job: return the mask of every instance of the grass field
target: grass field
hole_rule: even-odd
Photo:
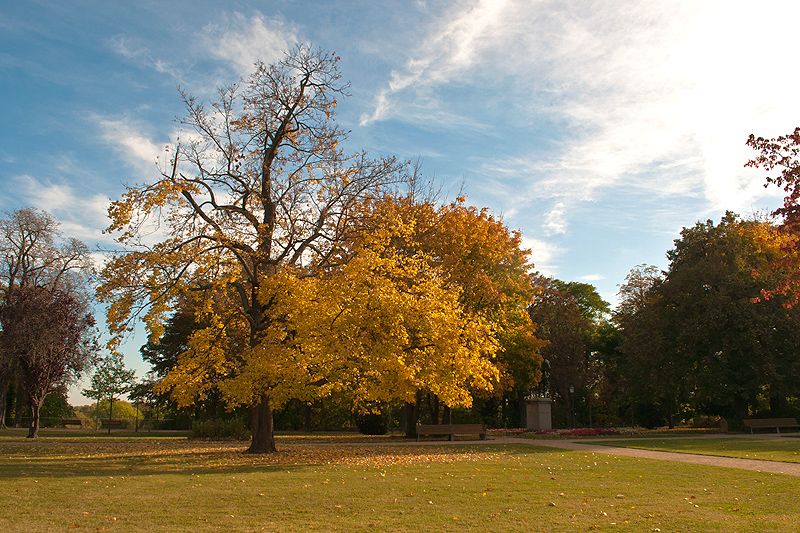
[[[800,486],[796,477],[604,455],[536,448],[535,444],[358,444],[358,436],[322,438],[327,444],[314,444],[302,436],[279,437],[280,453],[268,456],[243,455],[244,443],[200,442],[174,438],[74,437],[45,436],[40,442],[8,439],[0,442],[0,531],[30,532],[67,531],[437,531],[663,531],[683,532],[718,531],[798,531]]]
[[[594,444],[651,450],[751,459],[800,463],[800,441],[796,438],[752,439],[730,438],[700,439],[681,438],[677,439],[607,440],[591,442]]]

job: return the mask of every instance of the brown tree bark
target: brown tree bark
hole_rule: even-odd
[[[452,424],[452,412],[450,407],[446,405],[443,407],[442,424]]]
[[[309,433],[312,432],[312,404],[307,402],[304,407],[304,421],[305,431]]]
[[[417,438],[416,429],[416,424],[419,417],[420,408],[422,401],[422,391],[417,390],[416,401],[413,403],[405,403],[406,425],[406,438]]]
[[[39,419],[41,404],[42,403],[32,400],[30,404],[32,416],[31,424],[29,429],[29,433],[27,436],[27,438],[33,439],[38,437],[39,423]]]
[[[437,396],[430,391],[427,395],[427,401],[432,420],[431,424],[438,425],[439,423],[440,403]]]
[[[23,385],[22,373],[19,371],[17,378],[15,389],[15,411],[14,428],[21,428],[22,426],[23,407],[27,402],[27,393],[25,388]]]
[[[10,375],[8,379],[0,380],[0,429],[7,429],[5,422],[6,413],[7,407],[7,400],[8,388],[10,381]]]
[[[271,407],[270,398],[268,394],[262,394],[259,403],[252,407],[252,438],[250,446],[245,453],[259,454],[266,453],[273,453],[277,451],[275,444],[273,421],[273,412]]]

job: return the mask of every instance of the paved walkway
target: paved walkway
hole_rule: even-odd
[[[724,457],[682,453],[667,452],[628,448],[615,447],[593,444],[586,440],[551,440],[539,439],[535,440],[520,438],[495,438],[493,442],[505,442],[519,444],[528,444],[559,449],[575,450],[596,453],[681,462],[762,472],[800,476],[800,463],[793,463]],[[754,436],[737,434],[734,438],[777,439],[784,438],[780,435],[767,435],[762,434]],[[704,436],[703,438],[729,438],[734,436],[721,434]],[[800,449],[800,438],[791,438],[791,442],[796,442]],[[668,438],[699,438],[697,437],[664,437]]]

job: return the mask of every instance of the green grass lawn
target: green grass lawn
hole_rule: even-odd
[[[682,453],[687,453],[749,459],[753,459],[800,463],[800,442],[797,438],[768,439],[719,438],[708,439],[677,438],[679,439],[636,439],[592,441],[592,444]]]
[[[279,438],[280,453],[267,456],[242,455],[245,443],[201,442],[179,439],[85,439],[79,442],[51,440],[0,442],[0,531],[30,532],[65,531],[427,531],[568,532],[589,530],[686,532],[715,531],[796,531],[800,518],[800,484],[796,477],[587,453],[538,448],[533,444],[354,444],[355,437],[344,437],[341,443],[317,445],[294,436]]]

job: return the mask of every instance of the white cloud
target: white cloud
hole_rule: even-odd
[[[77,238],[87,243],[110,242],[111,238],[102,234],[102,230],[108,226],[107,210],[109,205],[109,198],[101,194],[87,195],[64,183],[55,183],[48,181],[38,180],[28,175],[22,175],[13,178],[17,186],[17,193],[23,201],[20,203],[34,206],[51,214],[60,222],[60,229],[64,236]]]
[[[374,111],[361,115],[361,125],[402,115],[408,120],[414,121],[422,116],[439,124],[451,125],[453,117],[444,112],[438,119],[413,109],[409,116],[409,107],[439,107],[426,91],[432,86],[447,83],[467,71],[483,58],[480,52],[507,29],[507,7],[512,3],[508,0],[480,0],[471,7],[446,14],[443,20],[433,20],[430,25],[435,29],[421,45],[416,55],[408,59],[403,71],[394,71],[387,87],[379,91],[375,98]],[[415,96],[412,100],[398,101],[397,95],[408,88]]]
[[[170,75],[173,79],[181,79],[182,74],[178,68],[173,64],[163,59],[155,57],[148,47],[135,44],[132,39],[125,35],[118,35],[106,41],[113,51],[134,63],[138,63],[143,66],[156,70],[157,72]]]
[[[562,202],[558,202],[545,217],[545,222],[543,226],[545,234],[549,236],[557,234],[561,234],[566,232],[567,224],[565,217],[565,204]]]
[[[529,183],[526,198],[553,197],[584,201],[593,199],[597,190],[612,187],[635,187],[661,196],[686,195],[702,198],[709,208],[743,209],[764,195],[762,174],[741,168],[751,155],[743,144],[749,132],[769,136],[790,132],[800,117],[800,101],[794,93],[800,78],[784,51],[794,49],[795,22],[800,16],[800,2],[774,0],[755,4],[737,0],[617,1],[588,0],[480,1],[459,4],[430,23],[429,35],[377,93],[372,111],[362,114],[362,124],[391,119],[416,120],[424,108],[441,110],[441,115],[428,115],[426,125],[456,114],[437,91],[454,82],[485,88],[490,98],[521,114],[520,120],[546,119],[563,126],[559,152],[544,159],[530,146],[530,156],[485,161],[485,172],[500,171]],[[505,93],[496,92],[500,79]]]
[[[142,44],[140,39],[123,34],[117,35],[107,40],[107,45],[115,52],[130,62],[169,76],[182,85],[202,91],[208,91],[223,83],[230,83],[228,69],[242,77],[252,72],[254,63],[259,60],[269,63],[282,59],[284,51],[289,50],[299,41],[296,28],[279,17],[267,17],[255,10],[251,17],[238,12],[227,13],[223,12],[177,48],[169,47],[152,50],[150,42]],[[196,62],[210,59],[223,62],[225,72],[220,71],[211,76],[206,72],[202,80],[195,79],[197,71]]]
[[[522,242],[523,247],[531,250],[531,257],[534,264],[534,269],[546,276],[556,276],[558,269],[555,259],[564,253],[564,250],[548,242],[537,239],[523,237]]]
[[[602,280],[607,278],[605,276],[598,274],[591,274],[589,275],[580,276],[579,275],[578,280],[585,282],[593,282]]]
[[[144,131],[148,127],[141,123],[128,117],[116,118],[105,117],[95,114],[91,119],[97,124],[102,139],[120,153],[122,158],[131,165],[147,175],[156,173],[156,162],[163,154],[167,143],[159,144],[150,139]]]
[[[254,63],[259,60],[268,64],[283,58],[283,52],[293,47],[299,40],[296,34],[296,29],[290,24],[278,18],[268,18],[257,12],[251,18],[236,12],[229,14],[224,14],[214,22],[203,27],[203,43],[212,57],[231,63],[237,72],[243,76],[252,72]]]

